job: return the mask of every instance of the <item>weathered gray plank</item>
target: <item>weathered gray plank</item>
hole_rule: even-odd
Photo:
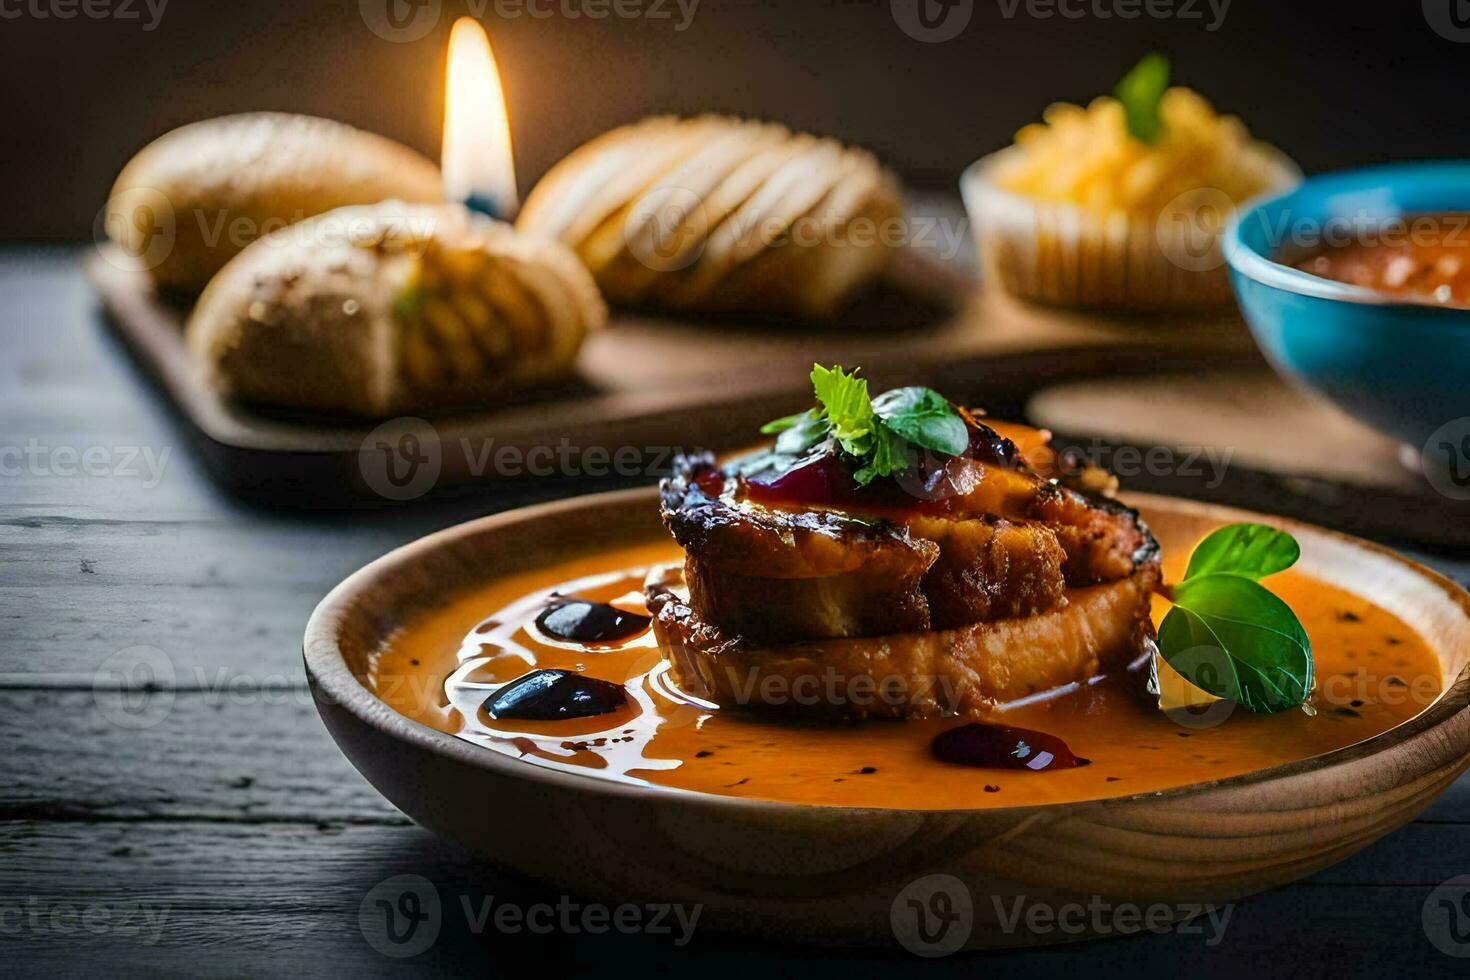
[[[151,703],[117,691],[0,691],[0,750],[4,751],[6,778],[0,788],[0,819],[139,820],[152,818],[227,821],[281,821],[307,824],[408,823],[352,767],[332,743],[305,688],[246,688],[229,685],[214,690],[182,693],[156,692]],[[145,720],[153,723],[144,728],[127,727]]]
[[[938,961],[920,961],[901,953],[783,947],[696,932],[693,943],[679,949],[666,937],[553,933],[545,936],[500,933],[491,922],[478,936],[463,903],[473,912],[491,895],[497,903],[557,902],[558,896],[504,876],[451,850],[417,828],[359,827],[328,831],[294,825],[142,824],[36,824],[0,823],[0,903],[12,910],[0,946],[7,964],[26,973],[64,971],[106,957],[110,972],[179,971],[197,975],[258,975],[292,969],[326,969],[335,974],[471,970],[502,972],[529,967],[556,977],[583,970],[682,975],[847,975],[873,968],[922,971],[927,976],[1031,977],[1087,959],[1089,975],[1120,976],[1168,970],[1193,976],[1230,977],[1251,969],[1264,975],[1453,976],[1464,963],[1441,954],[1426,940],[1420,920],[1429,887],[1361,887],[1312,882],[1260,896],[1235,906],[1218,945],[1206,945],[1205,934],[1142,935],[1076,947],[999,955],[957,955]],[[358,926],[358,910],[371,888],[389,877],[409,872],[429,879],[442,902],[438,940],[413,960],[389,960],[370,947]],[[140,906],[153,911],[152,924],[128,933],[115,918]],[[111,924],[94,933],[80,926],[82,910],[93,910],[94,927],[105,914]]]

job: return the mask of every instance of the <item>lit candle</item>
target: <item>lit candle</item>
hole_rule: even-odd
[[[453,26],[449,44],[445,114],[441,162],[445,197],[504,220],[511,220],[519,208],[508,114],[499,72],[485,31],[474,19],[462,16]]]

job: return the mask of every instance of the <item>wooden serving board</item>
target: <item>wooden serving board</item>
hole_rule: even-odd
[[[1127,322],[1031,309],[997,294],[981,293],[961,265],[942,262],[916,250],[899,251],[883,284],[859,300],[833,325],[812,325],[722,317],[694,320],[621,312],[582,349],[576,382],[480,412],[455,414],[378,429],[376,423],[273,415],[224,399],[195,370],[181,339],[188,309],[157,295],[145,273],[127,269],[103,248],[88,253],[83,265],[116,331],[186,420],[195,445],[218,482],[237,493],[269,503],[329,507],[413,498],[426,490],[383,486],[381,453],[420,457],[428,444],[440,459],[430,489],[525,478],[633,477],[664,470],[673,449],[726,448],[747,443],[760,423],[810,404],[809,371],[813,361],[860,366],[876,388],[923,382],[993,411],[1016,405],[1040,386],[1065,380],[1221,363],[1257,363],[1258,355],[1242,323],[1232,315],[1189,321]]]

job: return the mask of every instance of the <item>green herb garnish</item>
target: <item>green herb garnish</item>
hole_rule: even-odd
[[[1290,607],[1256,580],[1292,566],[1301,553],[1293,536],[1265,525],[1240,523],[1215,530],[1196,546],[1183,580],[1169,591],[1174,604],[1158,630],[1159,655],[1191,683],[1215,697],[1229,699],[1255,712],[1280,712],[1303,704],[1313,686],[1313,663],[1308,636]]]
[[[895,388],[872,400],[865,380],[837,365],[829,369],[814,364],[810,379],[821,407],[767,423],[760,431],[767,434],[779,433],[775,450],[785,455],[798,455],[830,438],[840,450],[861,462],[853,477],[861,486],[912,466],[911,445],[952,456],[961,455],[969,445],[969,430],[955,407],[939,393],[924,387]]]
[[[1169,61],[1161,54],[1151,53],[1139,61],[1116,86],[1113,94],[1123,106],[1128,133],[1145,144],[1154,144],[1162,129],[1160,110],[1161,99],[1168,87],[1170,78]]]

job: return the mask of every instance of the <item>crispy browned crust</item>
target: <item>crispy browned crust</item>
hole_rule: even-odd
[[[1053,529],[1038,522],[1013,520],[988,515],[965,520],[917,519],[909,523],[911,532],[938,545],[941,553],[924,578],[921,588],[929,604],[932,629],[950,629],[978,622],[1027,615],[1052,608],[1061,603],[1066,585],[1062,571],[1066,555]]]
[[[830,510],[785,510],[739,498],[711,455],[677,459],[674,476],[660,484],[663,519],[688,556],[686,571],[692,604],[703,619],[731,635],[778,642],[952,628],[1050,610],[1062,602],[1065,588],[1121,580],[1156,557],[1157,547],[1137,513],[1117,503],[1054,484],[1024,470],[993,471],[1005,486],[998,495],[1015,514],[913,513],[894,518],[867,518]]]
[[[1067,590],[1067,602],[1047,612],[974,624],[954,630],[930,630],[770,645],[720,630],[704,620],[681,594],[678,566],[656,569],[645,587],[656,636],[681,688],[726,708],[764,710],[823,718],[982,716],[998,704],[1124,668],[1140,655],[1150,630],[1149,599],[1159,577],[1159,564],[1153,559],[1118,581]]]

